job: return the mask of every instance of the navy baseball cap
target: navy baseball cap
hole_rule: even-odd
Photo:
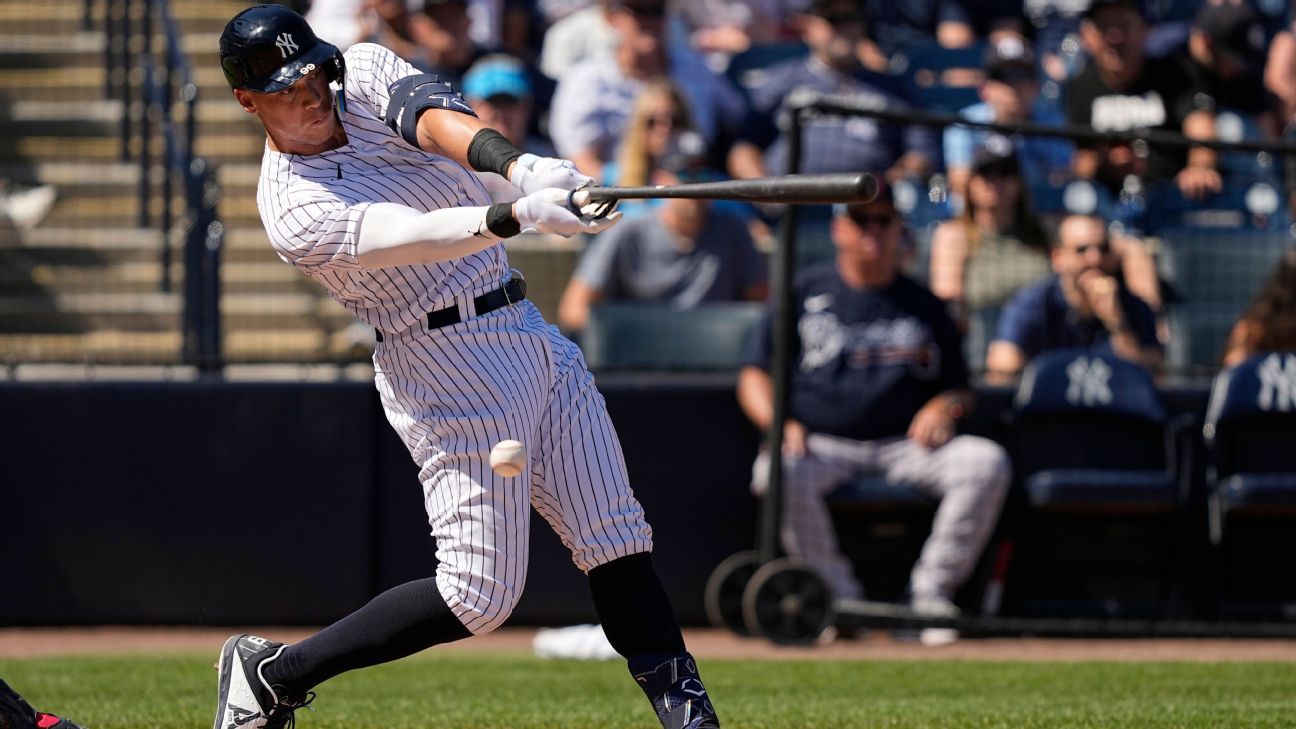
[[[983,64],[988,78],[1001,81],[1038,80],[1035,65],[1035,54],[1029,41],[1016,36],[1006,36],[998,41],[988,45],[983,60]]]
[[[988,172],[1008,172],[1013,174],[1020,175],[1020,168],[1018,156],[1013,141],[1004,136],[995,134],[987,137],[974,151],[971,163],[971,169],[974,174],[984,174]]]
[[[463,95],[470,98],[487,99],[498,96],[505,96],[520,100],[530,98],[534,93],[524,65],[518,60],[510,56],[502,55],[495,55],[482,58],[473,65],[464,76],[462,83]]]

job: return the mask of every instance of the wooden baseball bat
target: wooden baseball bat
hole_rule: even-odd
[[[753,202],[795,204],[823,204],[865,202],[874,198],[878,192],[878,181],[873,175],[866,173],[831,173],[772,176],[763,178],[686,183],[666,186],[614,187],[587,187],[572,192],[568,200],[574,210],[594,202],[604,202],[613,200],[671,198],[730,200]]]

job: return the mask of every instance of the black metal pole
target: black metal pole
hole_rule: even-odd
[[[140,160],[138,227],[145,229],[150,226],[151,179],[152,159],[152,126],[153,116],[158,104],[154,74],[155,66],[152,55],[152,13],[154,0],[142,0],[144,10],[141,20],[141,30],[142,40],[139,53],[141,75]]]
[[[773,282],[774,311],[771,368],[770,372],[773,388],[773,407],[771,424],[766,435],[766,445],[769,457],[769,472],[767,486],[761,505],[760,531],[758,535],[757,548],[760,563],[767,563],[779,554],[778,539],[782,508],[783,474],[783,459],[782,448],[790,379],[792,330],[794,325],[795,303],[792,299],[792,282],[796,259],[795,252],[798,205],[788,205],[781,219],[780,242],[773,260]],[[787,174],[797,174],[800,168],[802,138],[803,110],[796,109],[790,116],[788,129]]]
[[[130,0],[122,0],[121,7],[120,32],[119,40],[120,50],[119,56],[120,62],[120,81],[122,108],[121,141],[121,159],[129,162],[130,156],[131,122],[132,111],[131,74],[131,60],[130,56],[131,36],[131,24],[130,20],[131,6]]]

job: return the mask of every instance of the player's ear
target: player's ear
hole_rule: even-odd
[[[251,114],[257,114],[256,94],[243,89],[234,89],[233,92],[236,100],[243,109],[245,111]]]

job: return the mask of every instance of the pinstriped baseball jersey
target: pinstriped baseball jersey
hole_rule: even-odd
[[[620,447],[604,404],[579,351],[526,300],[479,316],[471,308],[472,298],[499,288],[510,275],[503,245],[445,263],[366,270],[357,262],[357,239],[365,210],[373,202],[396,202],[421,211],[491,203],[478,177],[452,161],[413,148],[384,124],[389,84],[416,71],[380,45],[359,44],[345,52],[347,111],[339,114],[347,135],[346,145],[314,156],[282,154],[266,148],[258,194],[261,216],[277,254],[321,283],[337,301],[385,334],[374,353],[375,381],[386,415],[419,466],[429,520],[437,545],[437,584],[448,605],[472,633],[498,628],[513,610],[525,581],[529,539],[528,504],[544,517],[570,551],[576,565],[586,571],[620,557],[652,550],[651,529],[630,489]],[[525,444],[529,463],[522,476],[502,479],[489,468],[489,449],[508,438]],[[426,311],[457,306],[465,319],[454,325],[427,330]]]

